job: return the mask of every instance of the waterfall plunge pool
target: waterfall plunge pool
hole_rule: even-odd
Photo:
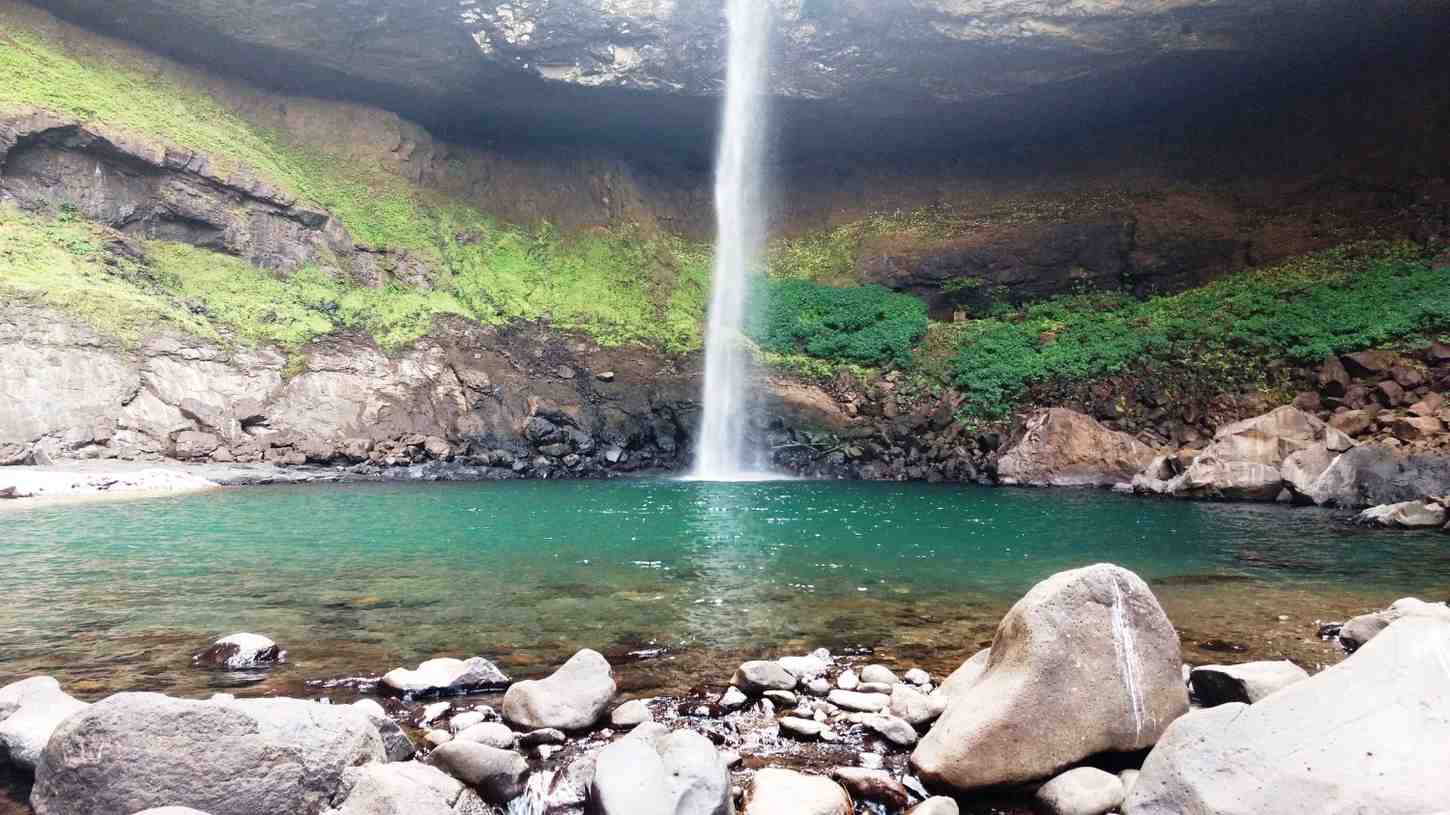
[[[0,684],[34,673],[54,674],[73,694],[91,699],[125,689],[201,696],[214,690],[323,696],[311,680],[373,675],[437,655],[487,655],[518,678],[547,672],[580,646],[600,649],[616,664],[625,694],[677,694],[701,683],[724,683],[739,659],[827,648],[878,652],[943,674],[990,640],[1000,615],[1035,582],[1057,571],[1101,561],[1116,562],[1148,578],[1182,635],[1186,662],[1289,657],[1312,669],[1339,656],[1316,636],[1318,621],[1343,618],[1410,594],[1437,600],[1450,595],[1450,553],[1440,535],[1353,530],[1332,512],[1274,506],[1143,500],[1102,492],[834,482],[718,483],[638,479],[634,481],[258,487],[120,503],[39,507],[4,517]],[[215,637],[239,631],[266,633],[290,651],[288,665],[246,680],[192,668],[189,657]]]

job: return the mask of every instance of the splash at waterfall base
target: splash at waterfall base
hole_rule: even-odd
[[[1450,610],[1398,619],[1346,661],[1315,676],[1295,678],[1256,702],[1191,710],[1175,629],[1147,585],[1130,571],[1104,564],[1056,574],[1030,590],[1003,618],[990,645],[947,676],[933,676],[907,661],[816,652],[745,662],[728,679],[716,675],[686,697],[611,701],[615,670],[596,653],[584,651],[543,682],[517,684],[502,696],[372,698],[372,684],[351,685],[365,696],[352,706],[292,700],[184,702],[153,694],[119,694],[48,723],[38,712],[70,698],[52,682],[36,678],[0,689],[0,733],[13,763],[19,744],[38,745],[19,772],[35,771],[33,802],[42,815],[188,806],[211,815],[257,815],[283,795],[307,815],[383,812],[435,815],[475,813],[776,813],[766,802],[783,797],[800,807],[805,789],[823,803],[819,813],[1050,813],[1290,812],[1301,795],[1387,813],[1429,812],[1450,790],[1429,768],[1443,766],[1450,730],[1442,668],[1450,641]],[[518,717],[515,695],[531,695],[531,710],[588,710],[588,724],[567,734]],[[1367,754],[1375,773],[1346,775],[1338,759]],[[1369,719],[1377,707],[1423,711],[1381,725]],[[277,726],[290,733],[285,749],[257,750]],[[296,770],[297,792],[283,791],[266,780]],[[1326,761],[1301,762],[1292,755],[1310,743]],[[169,733],[164,746],[143,743],[155,733]],[[690,778],[685,796],[670,776]],[[140,716],[145,730],[121,726]]]

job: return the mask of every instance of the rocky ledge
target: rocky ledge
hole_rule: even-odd
[[[1350,657],[1313,676],[1289,662],[1183,666],[1177,633],[1146,584],[1130,571],[1104,564],[1056,574],[1036,586],[1005,615],[991,644],[944,678],[885,662],[867,663],[825,652],[744,662],[725,685],[708,681],[690,698],[617,700],[614,670],[598,652],[581,651],[550,676],[511,684],[498,710],[472,693],[510,681],[486,659],[437,660],[389,675],[429,678],[396,696],[365,697],[350,705],[292,699],[177,699],[150,693],[121,693],[88,705],[67,695],[53,679],[38,676],[0,688],[0,758],[35,776],[31,803],[38,814],[199,812],[211,815],[320,815],[492,813],[742,815],[893,813],[944,815],[973,806],[1064,815],[1317,812],[1335,806],[1366,812],[1428,812],[1450,795],[1441,767],[1450,759],[1442,654],[1450,647],[1450,607],[1411,599],[1335,627]],[[279,646],[254,634],[219,640],[274,656]],[[264,662],[223,659],[212,670],[256,669]]]

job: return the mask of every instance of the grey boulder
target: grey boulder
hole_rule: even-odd
[[[1399,620],[1345,661],[1249,706],[1233,703],[1192,713],[1175,722],[1147,758],[1125,808],[1128,815],[1293,815],[1304,813],[1373,813],[1377,815],[1418,815],[1444,811],[1450,791],[1450,683],[1446,682],[1450,637],[1450,622],[1413,616]]]
[[[1190,681],[1194,694],[1203,706],[1210,707],[1231,702],[1254,703],[1279,690],[1310,677],[1304,669],[1287,660],[1254,662],[1234,665],[1211,665],[1194,668],[1190,674]]]
[[[793,690],[798,682],[798,677],[777,661],[757,660],[744,663],[740,666],[732,677],[731,684],[748,694],[759,695],[769,690]]]
[[[466,790],[462,783],[433,767],[416,762],[369,764],[348,771],[345,782],[350,788],[343,803],[335,809],[328,811],[328,815],[453,815],[455,806]]]
[[[767,768],[759,771],[752,779],[746,791],[742,811],[743,815],[852,815],[853,808],[850,796],[839,784],[829,778],[776,768]]]
[[[522,792],[528,772],[527,761],[518,753],[475,742],[456,739],[436,748],[428,757],[433,765],[478,791],[483,798],[490,803],[503,804],[519,796]]]
[[[503,715],[509,722],[532,729],[551,728],[563,730],[581,730],[594,726],[606,709],[616,690],[612,669],[606,659],[596,651],[586,649],[578,652],[554,673],[544,679],[519,682],[508,689],[503,702]]]
[[[385,760],[385,749],[377,729],[364,712],[350,706],[331,706],[291,698],[209,702],[182,700],[151,693],[121,693],[97,703],[60,724],[42,754],[31,799],[37,815],[88,815],[92,813],[133,812],[154,806],[188,806],[218,815],[315,815],[327,809],[343,789],[345,772],[358,765]]]
[[[466,728],[456,733],[453,741],[467,741],[487,745],[494,748],[506,750],[513,749],[516,745],[518,740],[517,736],[507,725],[496,722],[483,722]]]
[[[1124,786],[1118,776],[1093,767],[1078,767],[1057,776],[1039,788],[1036,797],[1041,809],[1049,815],[1104,815],[1118,808],[1124,801]]]
[[[1146,584],[1134,573],[1112,565],[1101,564],[1057,574],[1038,584],[1010,610],[999,625],[985,670],[967,689],[950,698],[944,715],[917,745],[911,762],[926,782],[963,791],[1046,778],[1091,755],[1108,751],[1134,751],[1153,745],[1172,721],[1187,711],[1189,698],[1182,677],[1178,634]]]
[[[683,730],[659,736],[643,733],[618,740],[601,751],[597,756],[591,790],[592,810],[600,815],[729,815],[732,803],[729,771],[709,738],[692,731]]]
[[[55,680],[49,677],[34,677],[6,686],[0,693],[0,705],[10,711],[0,722],[0,761],[6,760],[27,772],[35,772],[43,751],[59,725],[71,716],[90,706],[62,691]]]
[[[611,726],[620,729],[626,729],[634,727],[644,722],[653,720],[653,716],[648,707],[648,700],[638,699],[625,702],[614,709],[610,715]]]

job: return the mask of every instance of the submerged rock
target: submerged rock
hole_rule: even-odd
[[[1450,685],[1446,681],[1446,655],[1450,653],[1450,622],[1424,618],[1401,619],[1347,660],[1250,706],[1229,704],[1192,713],[1174,723],[1148,757],[1125,807],[1128,815],[1259,815],[1270,813],[1374,813],[1378,815],[1407,815],[1442,811],[1450,797],[1450,714]]]
[[[851,797],[840,785],[828,778],[777,768],[765,768],[755,775],[745,793],[742,815],[850,815],[853,811]]]
[[[730,776],[725,763],[709,739],[692,731],[682,730],[665,735],[633,734],[604,748],[597,756],[591,790],[591,800],[598,815],[726,815],[732,811]]]
[[[578,652],[556,671],[544,679],[519,682],[510,687],[504,698],[502,714],[510,723],[533,729],[552,728],[562,730],[582,730],[593,726],[604,712],[616,691],[611,665],[596,651],[586,649]]]
[[[244,670],[270,666],[285,661],[286,651],[279,648],[275,642],[265,636],[248,633],[238,633],[218,640],[205,650],[193,656],[193,664],[235,670]]]
[[[383,677],[380,688],[399,695],[420,696],[460,694],[477,691],[496,691],[507,687],[510,681],[509,677],[490,661],[482,657],[474,657],[467,660],[452,658],[437,658],[423,662],[414,670],[395,668]]]
[[[346,787],[344,776],[352,768],[387,758],[376,728],[362,710],[291,699],[264,699],[212,702],[182,700],[151,693],[122,693],[108,698],[67,719],[52,735],[39,763],[31,802],[39,815],[83,815],[128,812],[152,806],[189,806],[218,815],[256,815],[261,812],[315,815],[327,809]]]
[[[945,713],[914,750],[912,763],[926,781],[964,791],[1045,778],[1080,760],[1100,752],[1137,750],[1154,744],[1165,728],[1188,709],[1187,691],[1182,679],[1179,637],[1148,586],[1136,575],[1116,566],[1101,564],[1058,574],[1038,584],[1008,612],[1000,623],[984,673],[968,688],[950,699]]]
[[[1037,413],[1026,420],[1022,438],[998,460],[998,475],[1003,483],[1037,486],[1109,486],[1130,480],[1153,460],[1153,450],[1127,434],[1110,430],[1088,416],[1063,408],[1051,408]]]
[[[1231,702],[1255,703],[1275,692],[1310,677],[1304,669],[1287,660],[1255,662],[1233,665],[1211,665],[1194,668],[1189,675],[1194,694],[1206,708]]]

